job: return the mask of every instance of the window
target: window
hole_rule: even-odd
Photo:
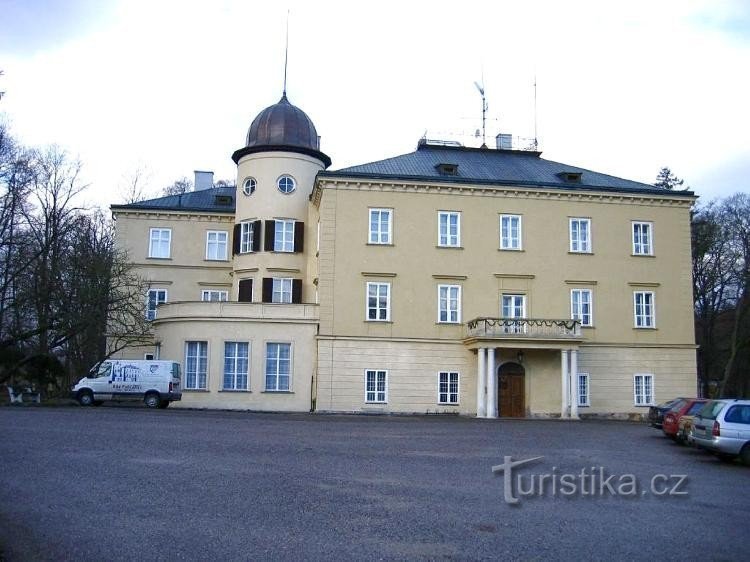
[[[252,177],[247,177],[243,183],[242,190],[245,196],[249,196],[254,192],[257,186],[256,180]]]
[[[368,403],[387,403],[387,371],[381,370],[365,370],[365,401]]]
[[[590,253],[592,248],[591,243],[591,238],[590,219],[584,218],[569,218],[570,236],[570,252],[583,253]]]
[[[369,209],[369,243],[374,244],[392,244],[392,210],[388,209]]]
[[[638,328],[655,328],[654,300],[654,293],[649,291],[634,291],[634,305],[635,327]]]
[[[294,229],[295,221],[291,220],[275,220],[274,244],[273,251],[282,252],[294,252]]]
[[[501,317],[505,319],[518,319],[525,318],[526,314],[525,309],[525,303],[526,299],[525,295],[513,294],[504,294],[502,297],[502,304]],[[525,332],[525,325],[515,322],[509,322],[503,326],[505,333],[521,333]]]
[[[149,254],[148,258],[170,258],[171,233],[171,229],[163,228],[150,228]]]
[[[634,377],[634,404],[637,406],[648,406],[654,404],[653,385],[653,375],[649,374],[636,374]]]
[[[439,378],[438,401],[441,404],[450,404],[455,405],[459,403],[459,372],[439,372]]]
[[[155,358],[155,354],[153,353],[145,353],[144,356],[144,360],[154,360]]]
[[[147,320],[154,320],[156,317],[158,304],[167,303],[167,290],[163,289],[150,289],[148,292],[147,302],[146,317]]]
[[[460,311],[461,301],[461,287],[458,285],[438,285],[438,312],[439,310],[438,322],[445,323],[457,323],[461,322],[461,315]]]
[[[521,216],[517,215],[500,215],[500,248],[507,250],[521,250],[521,237],[522,233],[521,228]]]
[[[293,192],[296,188],[296,184],[294,178],[288,175],[282,175],[277,181],[277,185],[278,189],[281,193],[288,194]]]
[[[372,321],[386,321],[390,320],[390,283],[385,283],[367,282],[367,320]]]
[[[207,385],[207,355],[208,342],[204,341],[187,341],[185,345],[186,352],[185,357],[185,389],[206,389]]]
[[[253,278],[247,278],[245,279],[240,279],[238,282],[238,302],[252,302],[253,298]]]
[[[593,326],[592,307],[592,291],[589,289],[573,289],[571,292],[571,318],[580,321],[582,326]]]
[[[249,342],[225,342],[224,357],[224,367],[223,390],[248,390],[248,384],[249,348]]]
[[[223,290],[202,290],[201,297],[201,301],[228,301],[228,292]]]
[[[632,222],[633,234],[633,255],[653,255],[653,245],[652,236],[653,224],[649,222]]]
[[[287,343],[266,343],[266,360],[265,391],[289,391],[290,387],[291,357],[291,344]]]
[[[240,225],[240,253],[248,253],[254,251],[254,238],[255,230],[253,222],[242,222]]]
[[[206,252],[206,260],[227,260],[227,247],[228,233],[225,231],[207,231]]]
[[[438,214],[438,245],[444,247],[460,247],[460,212],[439,211]]]
[[[292,303],[292,278],[273,278],[273,286],[271,303]]]
[[[589,375],[585,373],[578,373],[577,378],[577,392],[578,406],[586,407],[590,406],[589,383]]]
[[[750,424],[750,406],[746,405],[735,405],[730,407],[724,417],[724,421],[728,423],[746,424]]]

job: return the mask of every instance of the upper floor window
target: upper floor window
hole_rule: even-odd
[[[228,301],[228,291],[220,290],[202,290],[201,297],[201,301]]]
[[[461,301],[461,287],[458,285],[438,285],[438,308],[439,312],[438,321],[442,323],[459,323],[461,320],[461,313],[460,309]]]
[[[369,243],[374,244],[392,244],[392,209],[369,209]]]
[[[150,228],[149,252],[148,257],[153,258],[170,258],[171,242],[171,229],[167,228]]]
[[[241,222],[240,225],[240,253],[248,253],[253,251],[254,223],[250,222]]]
[[[244,180],[242,188],[243,194],[247,196],[251,195],[256,189],[257,183],[254,177],[249,177]]]
[[[655,323],[654,298],[654,293],[650,291],[634,291],[634,308],[635,328],[655,328]]]
[[[570,252],[583,253],[589,253],[592,251],[591,240],[591,221],[587,218],[569,218],[570,236]]]
[[[367,320],[372,321],[386,321],[390,320],[390,283],[367,282]]]
[[[438,214],[438,224],[439,230],[438,245],[446,247],[460,247],[460,212],[440,211]]]
[[[275,220],[274,244],[273,251],[282,252],[295,252],[294,239],[295,221],[291,220],[279,220]]]
[[[592,308],[592,291],[589,289],[571,289],[571,318],[580,321],[582,326],[591,326],[593,323]]]
[[[649,222],[636,222],[632,222],[633,250],[633,255],[653,255],[653,223]]]
[[[276,303],[292,303],[292,290],[293,282],[292,278],[273,278],[272,298],[271,302]]]
[[[500,248],[507,250],[520,250],[522,247],[521,241],[522,231],[522,223],[520,215],[500,215]]]
[[[156,318],[158,304],[167,303],[167,290],[163,289],[149,289],[147,299],[146,320],[152,320]]]
[[[206,241],[206,260],[227,260],[227,249],[228,233],[225,231],[208,231]]]
[[[501,317],[508,320],[522,319],[526,317],[526,296],[522,294],[503,294],[501,298]],[[504,332],[509,333],[521,333],[525,332],[525,326],[519,323],[513,322],[509,322],[503,325]]]
[[[293,177],[289,175],[282,175],[277,181],[277,185],[278,189],[281,193],[288,194],[293,192],[296,188],[296,183]]]

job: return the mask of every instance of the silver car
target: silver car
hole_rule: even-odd
[[[692,440],[696,446],[712,452],[722,459],[731,459],[739,456],[743,464],[750,465],[750,400],[727,399],[709,401],[695,417],[692,432]]]

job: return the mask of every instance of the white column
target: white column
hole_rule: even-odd
[[[577,350],[570,350],[570,379],[571,383],[570,386],[571,390],[570,395],[570,403],[571,407],[570,416],[573,419],[579,419],[578,414],[578,375],[577,354]]]
[[[568,351],[566,350],[561,350],[561,384],[562,388],[561,415],[563,419],[568,417],[569,391]]]
[[[488,352],[487,361],[487,418],[497,418],[497,375],[495,371],[495,348],[490,348],[486,351]]]
[[[477,360],[478,364],[477,371],[477,417],[484,417],[486,410],[485,394],[486,368],[485,362],[486,356],[486,348],[479,348],[477,351]]]

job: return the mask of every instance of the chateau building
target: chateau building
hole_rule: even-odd
[[[693,326],[689,211],[696,197],[543,159],[539,152],[515,149],[500,135],[497,148],[470,148],[421,140],[413,153],[333,171],[311,120],[284,96],[252,121],[244,146],[231,155],[237,166],[237,186],[214,188],[211,172],[197,172],[194,192],[112,207],[119,242],[148,283],[144,311],[154,327],[154,346],[123,350],[121,357],[175,359],[183,364],[183,400],[174,406],[281,411],[452,413],[484,417],[523,417],[636,416],[661,399],[695,394],[696,372]]]

